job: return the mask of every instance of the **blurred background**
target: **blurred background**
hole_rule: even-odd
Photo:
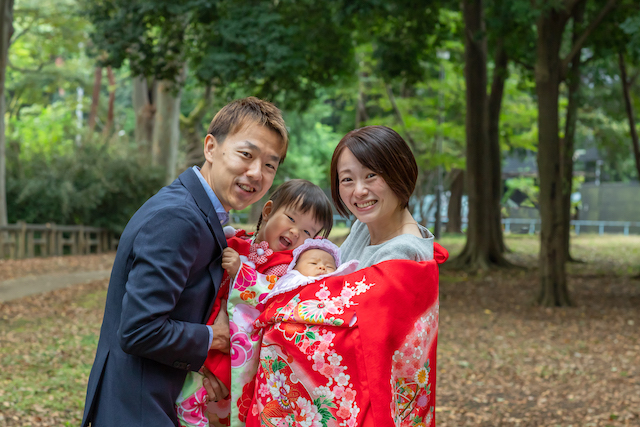
[[[269,0],[1,0],[0,11],[0,283],[31,275],[42,277],[83,270],[109,270],[118,235],[142,203],[189,166],[203,163],[202,144],[209,122],[218,109],[233,99],[253,95],[273,101],[283,110],[291,138],[287,159],[279,169],[274,187],[290,178],[305,178],[329,190],[329,164],[334,147],[346,132],[365,125],[387,125],[399,132],[412,147],[421,172],[410,206],[415,216],[453,253],[443,272],[441,292],[444,326],[440,349],[449,357],[439,372],[439,425],[637,425],[640,421],[638,310],[640,304],[640,154],[637,125],[640,99],[640,4],[637,0],[484,0],[441,1],[377,0]],[[20,371],[0,377],[7,391],[0,390],[0,425],[69,425],[77,423],[106,289],[106,281],[2,303],[2,362]],[[49,338],[20,335],[21,319],[37,317],[45,324],[74,306],[71,323],[57,324],[56,340],[67,344],[48,353],[40,346]],[[23,367],[61,364],[60,355],[84,354],[66,375],[57,368],[48,392],[21,383],[20,378],[34,378]],[[231,215],[236,226],[252,227],[262,203]],[[352,219],[336,216],[333,240],[342,241]],[[612,390],[618,388],[628,397],[591,398],[588,389]],[[62,394],[69,404],[57,407],[57,389],[73,390]]]

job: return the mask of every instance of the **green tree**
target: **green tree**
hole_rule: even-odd
[[[6,165],[5,114],[5,85],[8,54],[13,27],[13,0],[3,0],[0,3],[0,225],[7,225],[6,186]]]

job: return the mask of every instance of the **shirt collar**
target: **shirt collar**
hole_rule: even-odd
[[[204,188],[207,195],[210,199],[221,225],[225,225],[229,220],[229,214],[224,208],[219,200],[210,186],[206,181],[203,176],[198,166],[193,166],[193,169],[202,185]]]

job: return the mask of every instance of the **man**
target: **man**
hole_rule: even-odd
[[[103,322],[95,360],[89,379],[82,426],[178,426],[174,406],[188,370],[198,371],[203,364],[209,348],[229,352],[229,328],[223,319],[210,326],[205,325],[222,278],[221,255],[226,243],[221,225],[227,221],[229,209],[240,210],[259,200],[271,186],[279,164],[284,160],[288,144],[288,135],[280,112],[274,105],[250,96],[227,105],[213,118],[204,141],[205,162],[200,170],[196,167],[186,170],[171,184],[152,197],[134,214],[121,236],[110,280]],[[209,373],[204,385],[217,399],[227,392]]]

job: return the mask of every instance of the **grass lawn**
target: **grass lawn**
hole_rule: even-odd
[[[511,251],[509,259],[526,268],[474,273],[443,269],[441,276],[436,418],[438,426],[640,426],[640,281],[631,277],[640,273],[640,237],[582,235],[572,239],[572,256],[587,262],[568,265],[570,291],[576,307],[549,309],[532,305],[538,287],[536,267],[539,244],[538,236],[510,235],[505,239]],[[107,283],[100,281],[0,304],[0,426],[76,426],[80,423],[86,385],[97,343]],[[463,248],[464,236],[446,235],[439,241],[454,255]],[[336,228],[331,237],[339,241],[346,236],[346,229]]]

